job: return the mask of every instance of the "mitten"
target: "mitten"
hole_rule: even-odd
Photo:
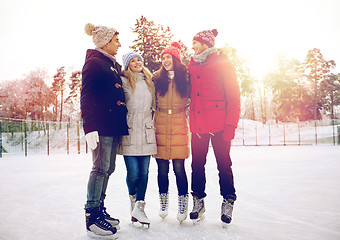
[[[92,131],[94,132],[87,133],[85,136],[86,141],[91,150],[93,150],[97,148],[97,144],[99,141],[99,136],[97,131]]]
[[[235,136],[235,132],[236,128],[233,126],[229,125],[225,125],[223,135],[223,137],[225,141],[229,141],[233,140]]]

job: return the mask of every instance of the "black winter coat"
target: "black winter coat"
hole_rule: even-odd
[[[85,63],[82,70],[82,85],[80,101],[81,113],[83,121],[83,126],[85,134],[94,131],[98,131],[99,136],[115,136],[128,135],[128,128],[126,119],[127,109],[125,105],[125,100],[124,91],[122,87],[122,82],[120,75],[121,66],[117,63],[114,66],[113,61],[98,51],[89,49],[87,51]]]

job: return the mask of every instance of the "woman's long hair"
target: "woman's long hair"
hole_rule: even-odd
[[[132,89],[132,92],[133,94],[136,88],[136,85],[137,79],[134,73],[134,71],[133,73],[129,67],[128,66],[128,70],[123,71],[122,74],[122,75],[126,77],[128,81],[128,83]],[[151,93],[153,92],[152,74],[151,73],[145,66],[143,66],[142,71],[144,73],[145,77],[145,81]]]
[[[174,75],[174,80],[176,87],[177,90],[182,98],[189,97],[191,88],[190,87],[190,79],[188,71],[185,65],[180,62],[177,58],[173,57],[172,56],[173,61]],[[155,78],[154,78],[156,94],[159,93],[161,97],[162,96],[163,96],[167,93],[169,85],[169,79],[168,72],[162,65],[161,67],[155,74]]]

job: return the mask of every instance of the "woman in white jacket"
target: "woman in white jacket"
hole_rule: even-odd
[[[131,52],[123,55],[124,69],[122,79],[128,112],[127,117],[127,121],[129,129],[129,135],[123,137],[122,142],[117,153],[124,155],[124,158],[127,171],[127,175],[126,179],[131,203],[131,221],[140,223],[150,225],[150,222],[146,215],[144,210],[145,204],[145,194],[147,188],[150,156],[157,153],[157,148],[155,134],[155,130],[152,118],[152,107],[154,100],[154,89],[152,81],[152,75],[148,69],[143,64],[143,58],[137,53]]]

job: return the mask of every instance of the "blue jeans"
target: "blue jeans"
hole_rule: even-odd
[[[133,195],[136,194],[136,201],[144,201],[147,187],[148,179],[149,167],[150,159],[150,155],[146,156],[124,156],[125,166],[126,164],[127,174],[126,181],[128,189],[129,195]]]
[[[223,131],[213,134],[215,135],[206,134],[202,134],[198,135],[193,132],[191,140],[192,160],[192,179],[191,184],[192,192],[193,196],[197,196],[199,198],[204,198],[206,195],[205,189],[206,185],[206,181],[205,166],[207,159],[207,155],[209,148],[209,143],[211,139],[211,141],[215,156],[217,164],[217,168],[219,173],[219,177],[220,193],[224,198],[228,199],[232,199],[236,200],[236,195],[234,186],[234,182],[232,168],[232,162],[230,156],[230,152],[231,142],[223,140]]]
[[[99,207],[103,202],[105,198],[107,186],[110,175],[114,172],[115,168],[116,156],[116,150],[119,139],[118,137],[107,137],[99,136],[99,141],[98,145],[96,149],[92,150],[92,154],[93,164],[92,168],[88,182],[87,193],[87,201],[85,205],[85,210],[90,210]]]
[[[173,170],[175,174],[176,178],[176,182],[179,196],[188,194],[188,182],[186,172],[185,170],[184,159],[174,159],[172,160],[173,166]],[[169,164],[170,164],[169,160],[160,159],[156,159],[158,166],[158,182],[159,192],[160,194],[164,193],[168,193],[169,183],[168,172],[169,174]]]

